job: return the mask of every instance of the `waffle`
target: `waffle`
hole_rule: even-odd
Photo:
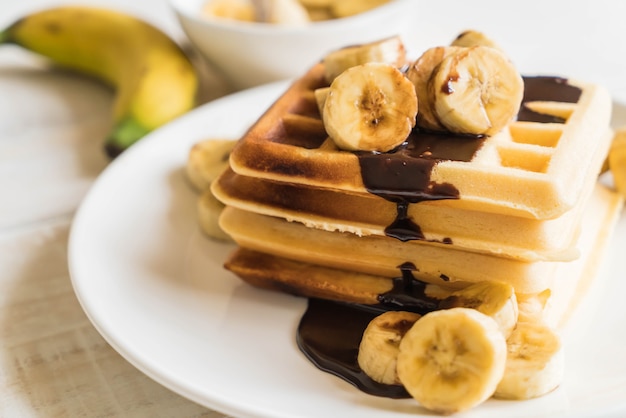
[[[412,198],[418,196],[424,205],[434,204],[470,210],[537,219],[555,219],[575,207],[600,170],[610,144],[608,129],[611,112],[611,99],[606,90],[594,84],[552,77],[526,77],[523,104],[516,120],[498,134],[484,138],[437,135],[414,131],[405,146],[395,152],[378,155],[339,151],[326,134],[317,106],[314,91],[327,85],[322,64],[318,64],[288,89],[245,134],[233,151],[230,161],[232,169],[241,175],[311,187],[361,194],[381,190],[390,195],[409,192]],[[401,176],[379,170],[385,158],[390,158],[392,170],[401,170]]]
[[[412,241],[407,245],[438,244],[475,252],[480,252],[527,261],[566,261],[575,259],[579,253],[576,247],[579,223],[585,198],[572,209],[554,220],[540,220],[460,209],[439,205],[409,205],[408,216],[418,222],[425,239]],[[229,169],[213,184],[212,191],[218,199],[227,205],[251,212],[282,218],[301,223],[309,227],[331,231],[348,232],[361,236],[386,236],[386,227],[392,223],[397,215],[396,203],[371,194],[342,193],[335,190],[304,187],[294,184],[269,181],[240,175]]]
[[[378,267],[366,263],[374,251],[368,242],[349,234],[316,230],[275,218],[230,208],[225,214],[222,224],[240,245],[227,261],[225,267],[253,286],[296,295],[372,305],[377,304],[379,295],[389,292],[393,286],[393,278],[400,276],[399,265],[407,261],[404,257],[389,253],[375,259],[386,266]],[[417,268],[415,277],[435,288],[451,289],[464,286],[467,282],[498,279],[512,283],[521,301],[550,290],[550,301],[543,313],[545,321],[554,325],[564,325],[569,314],[597,274],[604,249],[610,240],[612,230],[622,208],[622,199],[615,193],[599,184],[585,208],[580,239],[581,256],[572,262],[549,263],[520,263],[493,257],[466,258],[449,250],[434,260],[439,266],[433,274],[429,274],[427,254],[420,254],[413,259]],[[451,274],[446,280],[442,280],[442,270]],[[319,243],[320,236],[333,236]],[[360,242],[355,248],[355,239]],[[458,274],[451,269],[459,269]]]

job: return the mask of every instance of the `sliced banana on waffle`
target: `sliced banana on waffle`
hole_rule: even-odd
[[[523,96],[524,84],[521,76],[510,60],[500,51],[492,47],[476,46],[463,49],[444,58],[433,73],[429,82],[429,86],[437,118],[446,129],[456,133],[476,135],[492,135],[500,131],[512,120],[519,110]]]
[[[475,30],[470,29],[462,32],[452,41],[451,46],[467,47],[480,46],[485,46],[494,48],[501,49],[495,41],[482,32]]]
[[[516,296],[514,289],[511,285],[503,282],[488,282],[487,281],[472,284],[463,289],[454,292],[449,296],[440,302],[440,308],[462,307],[475,309],[493,318],[498,325],[505,338],[510,336],[517,323],[519,314]]]
[[[405,335],[400,344],[397,365],[398,377],[411,396],[427,409],[444,414],[450,414],[467,410],[478,405],[491,397],[504,374],[507,356],[507,348],[505,339],[496,323],[491,317],[469,308],[454,308],[429,313],[420,318]]]
[[[564,356],[559,336],[548,326],[538,322],[520,322],[507,340],[507,355],[506,366],[503,377],[497,386],[494,396],[499,398],[512,399],[531,399],[547,394],[559,386],[563,380],[564,370]]]
[[[419,106],[419,111],[417,115],[417,125],[423,129],[433,131],[444,131],[445,129],[438,119],[434,107],[434,101],[431,97],[431,93],[428,86],[433,72],[446,57],[460,51],[462,47],[444,46],[428,48],[422,55],[411,64],[407,71],[407,78],[413,83],[415,88]]]
[[[397,311],[388,311],[374,318],[365,329],[359,348],[357,360],[360,367],[367,375],[375,381],[383,384],[394,385],[401,384],[396,372],[396,365],[400,342],[406,333],[421,316],[416,313]]]
[[[343,48],[331,52],[326,55],[323,60],[326,80],[330,83],[340,74],[349,68],[359,65],[371,62],[377,62],[386,63],[399,68],[406,64],[406,51],[405,46],[400,37],[396,36],[377,41]]]
[[[404,142],[414,126],[418,107],[417,97],[412,83],[394,66],[382,63],[369,63],[349,68],[343,72],[332,82],[325,101],[322,115],[326,131],[340,149],[384,152],[393,149]]]

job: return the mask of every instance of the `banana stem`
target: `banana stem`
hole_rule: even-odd
[[[11,38],[10,34],[8,30],[4,30],[0,31],[0,44],[3,44],[11,42]]]
[[[105,142],[105,151],[110,158],[115,158],[125,150],[144,136],[150,132],[150,130],[132,118],[128,118],[121,121],[114,127],[112,132]]]

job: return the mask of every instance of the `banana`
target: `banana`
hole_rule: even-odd
[[[300,26],[309,24],[311,20],[305,7],[296,0],[270,0],[269,12],[267,22],[281,25]]]
[[[626,197],[626,127],[622,127],[616,131],[609,153],[608,159],[609,161],[609,165],[613,178],[616,189],[621,195]]]
[[[330,92],[330,87],[323,87],[315,90],[314,89],[314,94],[317,105],[318,110],[321,116],[322,114],[323,116],[324,105],[328,96],[329,90]]]
[[[544,316],[544,312],[548,303],[548,301],[551,295],[551,290],[548,288],[539,293],[531,294],[517,294],[518,308],[519,313],[518,318],[518,322],[539,322],[543,320]]]
[[[388,2],[390,0],[335,0],[330,7],[331,7],[332,14],[339,18],[353,16],[353,15],[365,12],[382,5]]]
[[[197,202],[197,210],[199,226],[203,233],[207,235],[210,238],[222,241],[232,241],[231,237],[223,231],[219,225],[219,218],[225,206],[225,205],[214,196],[210,189],[206,189],[201,194]]]
[[[439,307],[445,309],[456,307],[462,307],[475,309],[486,315],[492,317],[498,325],[505,338],[510,336],[517,323],[519,314],[518,305],[514,288],[509,284],[495,281],[491,282],[486,281],[472,284],[462,289],[455,291],[449,296],[441,301]]]
[[[550,392],[560,385],[563,379],[564,371],[564,355],[559,336],[549,327],[539,322],[520,322],[507,341],[507,355],[506,366],[503,377],[497,387],[493,397],[508,399],[529,399],[538,397]]]
[[[438,119],[434,107],[434,101],[428,86],[433,72],[442,61],[445,58],[461,50],[461,47],[443,46],[428,49],[410,65],[407,71],[407,77],[414,85],[419,105],[419,111],[417,115],[417,125],[423,129],[433,131],[444,131],[445,129]]]
[[[475,30],[466,30],[461,33],[452,41],[451,46],[467,47],[480,46],[493,47],[491,48],[501,49],[498,44],[482,32]]]
[[[509,59],[497,49],[481,46],[465,48],[443,59],[433,73],[429,83],[429,88],[434,101],[434,108],[439,122],[449,131],[463,134],[482,135],[492,135],[503,129],[518,112],[523,95],[524,83],[518,71]]]
[[[257,12],[253,0],[209,0],[202,6],[202,15],[207,18],[212,19],[212,18],[227,19],[241,21],[253,22],[257,20]]]
[[[326,80],[329,84],[339,75],[349,68],[359,65],[372,62],[377,62],[386,63],[399,68],[406,64],[406,49],[404,44],[400,37],[395,36],[388,38],[359,45],[351,46],[332,51],[325,56],[323,60]]]
[[[236,140],[226,139],[206,139],[193,145],[189,152],[186,167],[186,175],[193,187],[198,191],[203,191],[209,188],[212,181],[216,179],[229,165],[229,156],[236,143]]]
[[[84,6],[67,6],[47,9],[33,13],[16,21],[0,33],[0,43],[12,43],[47,57],[58,65],[93,76],[115,88],[116,94],[113,113],[114,125],[105,143],[105,149],[110,156],[114,157],[151,131],[195,107],[199,80],[195,68],[179,46],[160,30],[132,16],[111,10]]]
[[[328,134],[340,149],[349,150],[378,151],[382,152],[391,150],[399,145],[407,138],[415,124],[415,120],[418,108],[417,99],[413,85],[398,69],[391,65],[382,63],[369,63],[349,68],[336,78],[331,85],[324,106],[322,117]]]
[[[300,2],[304,7],[309,8],[326,8],[331,6],[336,0],[300,0]]]
[[[391,385],[400,385],[396,370],[396,364],[400,342],[410,327],[420,318],[420,314],[402,311],[388,311],[374,318],[365,329],[359,347],[357,360],[360,367],[370,378],[379,383]]]
[[[441,414],[450,414],[467,410],[478,405],[492,396],[504,373],[507,357],[507,348],[505,339],[495,321],[490,317],[470,308],[452,308],[428,313],[419,319],[405,335],[400,344],[397,365],[398,377],[410,395],[418,401],[423,407]]]

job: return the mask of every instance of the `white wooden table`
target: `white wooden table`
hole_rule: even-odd
[[[67,266],[67,240],[73,214],[94,180],[109,162],[102,149],[103,140],[110,127],[112,92],[90,79],[47,67],[45,61],[15,47],[4,46],[0,48],[0,417],[104,417],[121,416],[144,417],[222,417],[220,413],[210,411],[167,390],[138,371],[112,349],[89,322],[73,293]],[[472,27],[484,30],[504,45],[523,71],[560,73],[603,83],[611,89],[616,99],[626,103],[626,2],[606,0],[568,1],[540,1],[518,2],[516,9],[506,2],[449,0],[444,2],[423,3],[422,12],[416,19],[415,48],[422,48],[449,41],[459,30]],[[182,43],[186,41],[166,0],[96,0],[83,3],[110,6],[136,14],[160,26]],[[51,0],[0,1],[0,27],[30,11],[58,3]],[[206,101],[228,93],[208,70],[203,70]]]

